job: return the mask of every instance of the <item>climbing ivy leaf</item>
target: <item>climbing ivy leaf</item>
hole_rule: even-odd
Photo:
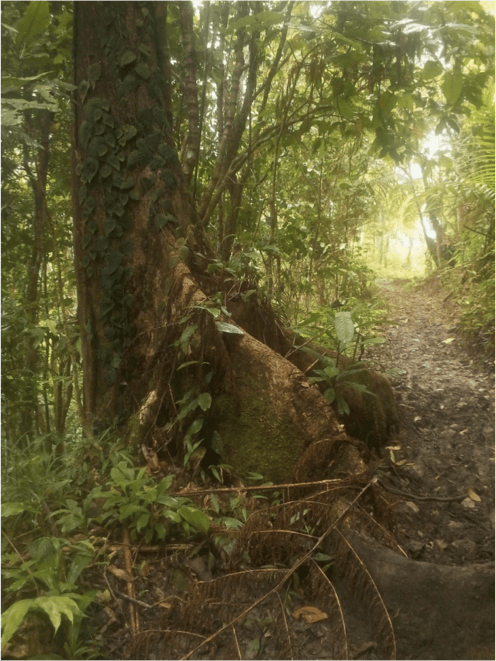
[[[98,61],[88,67],[88,79],[93,89],[98,80],[100,79],[101,73],[101,65]]]
[[[211,396],[209,393],[205,392],[206,393],[201,393],[198,397],[198,403],[201,409],[204,411],[208,410],[211,406],[212,400]]]
[[[85,162],[83,168],[83,177],[87,182],[91,182],[97,173],[99,168],[98,160],[92,158],[88,158]]]
[[[102,178],[106,178],[110,176],[112,172],[112,169],[110,165],[106,164],[104,164],[101,169],[100,172]]]
[[[79,140],[84,148],[87,149],[91,136],[91,127],[88,121],[84,120],[81,124],[78,131]]]
[[[134,52],[130,50],[126,50],[121,57],[120,62],[120,66],[123,67],[128,65],[136,60],[136,56]]]

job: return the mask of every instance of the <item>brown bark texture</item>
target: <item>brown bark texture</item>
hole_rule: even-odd
[[[347,436],[318,390],[293,364],[276,353],[263,336],[253,337],[232,324],[221,328],[209,311],[209,295],[226,288],[223,276],[206,273],[211,254],[184,183],[171,130],[171,117],[164,110],[164,94],[168,82],[157,31],[162,3],[78,3],[75,18],[75,69],[77,90],[74,144],[74,211],[75,257],[79,296],[79,320],[82,334],[85,414],[97,430],[114,422],[127,428],[134,443],[153,445],[158,450],[177,450],[199,407],[206,441],[220,431],[220,452],[242,470],[261,470],[272,479],[288,480],[299,455],[313,442],[326,438],[329,443]],[[247,437],[260,439],[248,450],[244,446]],[[216,320],[224,324],[230,320],[223,312]]]

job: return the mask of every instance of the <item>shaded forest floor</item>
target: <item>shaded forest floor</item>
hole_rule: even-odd
[[[391,465],[382,482],[403,497],[396,509],[399,542],[411,558],[440,564],[461,565],[486,562],[494,559],[494,454],[495,414],[494,363],[474,354],[456,331],[457,317],[456,309],[447,303],[446,294],[433,280],[419,289],[412,289],[408,281],[381,279],[378,284],[390,307],[389,324],[381,330],[387,338],[386,347],[375,354],[385,368],[398,367],[403,374],[394,380],[394,388],[400,410],[402,428],[390,451]]]

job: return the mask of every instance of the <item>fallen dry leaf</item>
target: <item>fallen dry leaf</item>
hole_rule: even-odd
[[[127,571],[117,567],[113,565],[109,565],[106,569],[116,577],[122,580],[131,581],[133,580],[133,577]]]
[[[322,621],[328,618],[327,614],[315,607],[307,606],[309,607],[302,607],[294,611],[291,615],[296,619],[303,618],[306,622],[313,623],[317,622]]]
[[[436,545],[439,550],[443,551],[448,547],[448,543],[444,540],[442,539],[436,539],[435,542]]]
[[[467,492],[470,499],[475,502],[481,502],[481,499],[476,492],[474,492],[470,487]]]
[[[447,338],[447,339],[442,341],[443,343],[448,344],[452,343],[452,342],[456,339],[452,337],[453,338]]]

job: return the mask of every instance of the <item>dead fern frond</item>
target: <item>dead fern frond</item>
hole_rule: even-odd
[[[305,553],[290,569],[284,572],[282,577],[276,583],[272,588],[231,619],[184,656],[183,659],[189,659],[203,647],[211,642],[243,618],[251,611],[277,593],[277,591],[283,587],[294,573],[311,558],[313,553],[321,546],[325,539],[329,537],[339,523],[345,518],[367,489],[372,485],[373,481],[369,481],[365,486],[354,499],[354,500],[345,506],[340,514],[333,523],[316,541],[310,550]],[[213,582],[222,586],[223,582],[222,579],[217,579],[208,583],[196,583],[195,588],[200,591],[204,589],[201,587],[206,585],[211,586]],[[271,578],[276,577],[276,570],[272,570]],[[252,574],[255,580],[260,570]],[[195,599],[197,606],[201,606],[202,602]],[[231,614],[235,609],[233,604],[231,604]],[[224,584],[230,586],[230,581],[225,581]],[[206,589],[207,596],[210,596],[210,590]],[[386,610],[386,615],[390,623],[389,617]],[[226,579],[229,577],[222,577]]]
[[[337,528],[344,524],[353,528],[357,524],[376,529],[375,536],[380,537],[386,533],[370,513],[371,497],[363,498],[375,481],[375,477],[356,491],[358,484],[348,481],[325,488],[300,500],[267,507],[252,514],[237,540],[237,562],[246,562],[246,553],[259,568],[235,572],[208,581],[195,583],[184,600],[167,610],[162,619],[163,633],[134,638],[138,641],[131,649],[130,658],[150,658],[149,654],[165,659],[216,658],[220,659],[245,658],[286,659],[302,658],[301,654],[310,654],[312,658],[349,659],[354,642],[361,644],[364,640],[349,640],[348,631],[354,632],[349,620],[363,613],[361,622],[376,636],[378,658],[395,658],[395,641],[391,621],[380,595],[369,573],[350,543]],[[319,549],[332,557],[333,563],[329,575],[325,574],[314,559]],[[261,568],[269,562],[279,567]]]
[[[294,655],[293,637],[289,628],[285,610],[284,603],[279,593],[277,595],[280,604],[279,617],[274,624],[276,633],[279,633],[279,645],[281,652],[281,659],[287,658],[293,661]],[[279,619],[283,622],[284,627],[279,626]],[[284,640],[280,640],[283,638],[282,634],[284,630]]]
[[[345,618],[338,595],[333,585],[327,576],[316,563],[312,561],[309,578],[314,601],[318,607],[328,614],[329,618],[329,625],[331,636],[331,643],[333,651],[333,658],[338,659],[349,659],[349,649]]]
[[[242,658],[241,651],[239,645],[238,636],[237,638],[236,629],[233,625],[232,630],[233,637],[235,644],[237,653],[237,657],[240,661]]]

